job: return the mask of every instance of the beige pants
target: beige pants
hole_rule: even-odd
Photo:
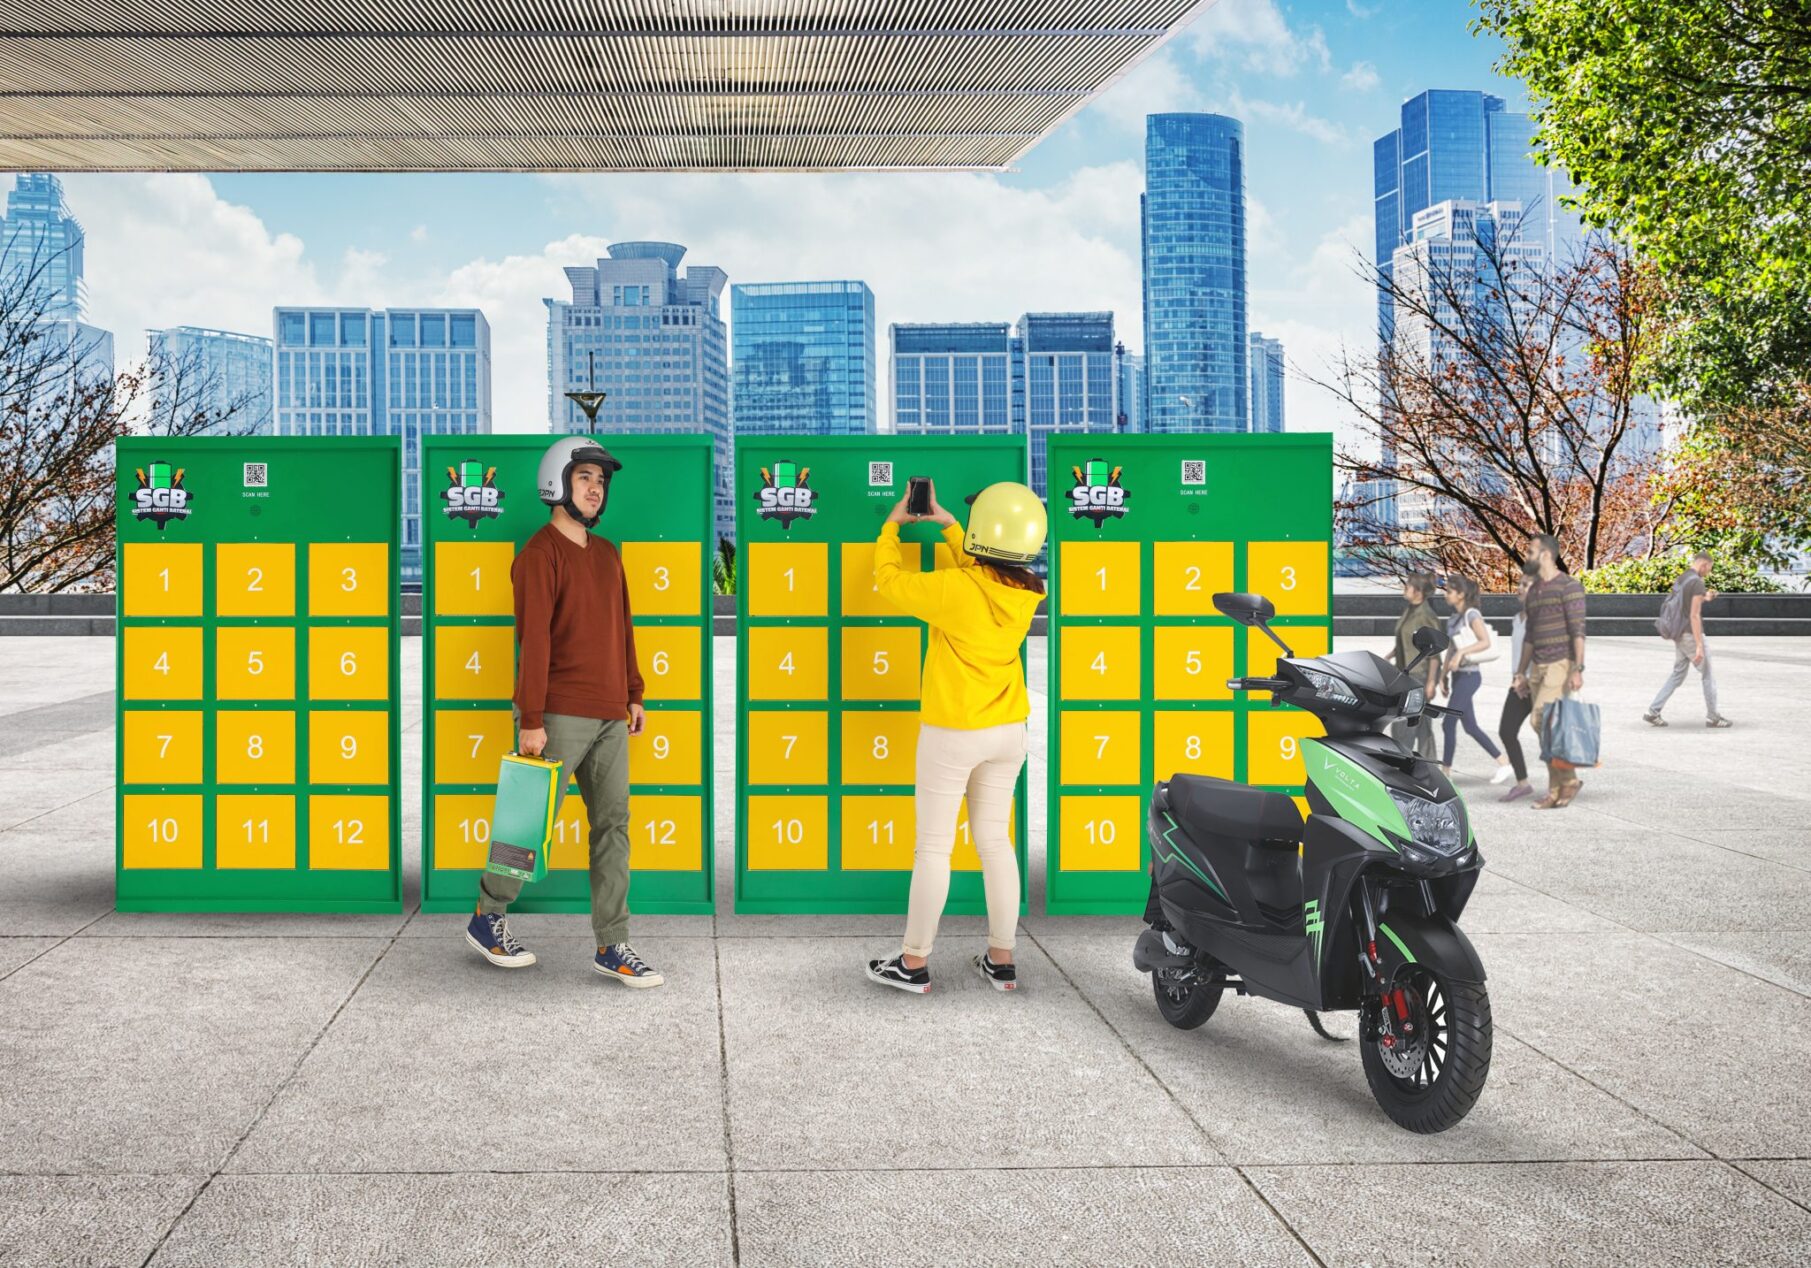
[[[916,772],[916,847],[903,952],[928,958],[947,897],[961,799],[967,794],[970,830],[982,867],[991,947],[1010,952],[1014,945],[1019,907],[1019,873],[1009,831],[1014,786],[1026,758],[1027,728],[1022,722],[975,730],[953,730],[923,724],[918,741]]]

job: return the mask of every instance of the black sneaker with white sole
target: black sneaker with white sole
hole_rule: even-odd
[[[869,978],[877,983],[913,993],[925,994],[930,992],[931,985],[928,967],[910,969],[904,966],[902,956],[896,955],[891,958],[872,960],[867,963],[866,973]]]
[[[1658,711],[1651,710],[1643,714],[1643,721],[1654,727],[1666,727],[1668,724]]]
[[[989,955],[984,953],[975,956],[972,962],[980,976],[997,990],[1004,991],[1013,991],[1017,988],[1015,963],[1002,964],[992,961]]]

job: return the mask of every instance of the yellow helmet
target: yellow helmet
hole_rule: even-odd
[[[1002,482],[991,485],[967,499],[971,509],[964,545],[968,553],[980,559],[1027,565],[1037,558],[1046,540],[1048,525],[1047,509],[1031,488],[1016,482]]]

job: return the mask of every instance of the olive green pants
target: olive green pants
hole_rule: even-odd
[[[548,739],[542,757],[561,762],[565,772],[575,779],[590,820],[589,857],[592,923],[598,947],[627,941],[629,913],[627,902],[630,878],[628,722],[546,714],[543,720]],[[521,892],[523,880],[486,872],[481,875],[478,911],[488,914],[503,914]],[[563,779],[560,796],[564,800],[567,784]]]

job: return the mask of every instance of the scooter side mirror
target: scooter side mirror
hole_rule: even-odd
[[[1221,592],[1213,596],[1213,604],[1217,611],[1235,621],[1246,626],[1258,626],[1271,620],[1276,615],[1273,603],[1262,595],[1243,593]]]
[[[1425,654],[1445,651],[1450,645],[1451,640],[1443,631],[1433,626],[1423,626],[1415,631],[1412,637],[1413,646],[1419,651]]]

